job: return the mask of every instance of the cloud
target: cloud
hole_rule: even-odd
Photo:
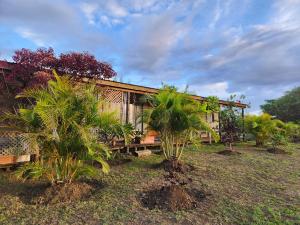
[[[25,1],[17,0],[0,0],[0,23],[8,27],[12,27],[19,35],[26,39],[30,40],[38,46],[62,46],[70,50],[75,49],[79,49],[90,50],[95,49],[95,46],[108,46],[110,42],[103,33],[93,30],[89,30],[87,26],[85,26],[75,5],[71,5],[64,1],[60,1],[52,0],[54,1],[32,0]],[[86,12],[92,12],[92,8],[86,6]],[[95,41],[92,43],[89,41],[91,40]]]
[[[28,39],[37,46],[47,46],[51,45],[59,51],[71,50],[90,51],[98,57],[113,62],[116,69],[125,81],[139,82],[147,86],[158,85],[162,82],[183,86],[187,84],[200,95],[216,95],[225,98],[232,93],[242,93],[248,95],[256,111],[264,99],[280,96],[286,90],[300,84],[300,66],[299,62],[300,54],[300,0],[279,0],[275,1],[245,0],[213,0],[209,1],[201,0],[194,1],[178,0],[161,1],[157,0],[87,0],[76,2],[65,0],[29,0],[25,1],[17,0],[0,0],[0,26],[8,27],[14,35],[19,34],[18,40]],[[0,46],[8,42],[0,40]],[[7,35],[5,40],[11,39]]]
[[[46,43],[44,42],[45,38],[42,34],[35,33],[30,30],[31,29],[23,28],[20,27],[16,29],[17,34],[18,33],[24,38],[32,40],[37,46],[46,46]]]
[[[169,5],[165,11],[157,14],[156,13],[135,18],[131,18],[130,23],[126,30],[125,29],[122,36],[123,38],[125,47],[121,49],[124,59],[123,64],[124,70],[132,70],[142,72],[151,76],[155,75],[159,76],[163,73],[166,75],[160,79],[165,79],[170,75],[178,72],[174,66],[169,63],[169,59],[173,57],[172,52],[178,45],[181,40],[187,35],[192,24],[193,13],[186,15],[187,12],[193,4],[184,1],[179,4]],[[198,10],[195,7],[193,11]]]
[[[98,6],[94,3],[90,3],[84,2],[80,4],[80,7],[83,12],[87,18],[88,19],[88,23],[92,25],[94,25],[96,23],[95,20],[95,15],[94,15],[96,11],[98,8]]]

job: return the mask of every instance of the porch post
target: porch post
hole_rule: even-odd
[[[245,142],[245,127],[244,112],[244,108],[242,108],[242,134],[243,142]]]
[[[127,124],[129,121],[129,110],[130,96],[130,92],[127,92],[126,97],[127,95],[126,102],[126,117],[125,120]]]
[[[218,134],[219,132],[220,141],[221,139],[221,106],[220,109],[218,113],[218,117],[219,121],[218,120],[219,125]]]
[[[143,115],[144,109],[144,105],[142,102],[141,109],[141,114],[142,112],[141,117],[141,121],[142,119],[141,124],[141,131],[143,136],[144,132],[144,120]]]

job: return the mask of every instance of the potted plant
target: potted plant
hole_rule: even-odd
[[[142,134],[142,132],[140,131],[135,131],[134,134],[133,143],[136,144],[141,144]]]

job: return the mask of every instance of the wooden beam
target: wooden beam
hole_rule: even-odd
[[[142,94],[157,94],[159,91],[159,89],[137,85],[132,84],[128,84],[119,82],[107,80],[103,80],[97,79],[98,80],[87,78],[80,79],[84,82],[92,83],[96,83],[96,85],[104,87],[108,87],[115,90],[120,90],[126,92]],[[201,101],[205,101],[205,97],[194,95],[190,95],[193,99]],[[235,102],[235,106],[241,108],[246,108],[247,106],[248,105],[239,102]],[[231,104],[230,102],[222,100],[219,100],[220,105],[224,105],[225,106]]]

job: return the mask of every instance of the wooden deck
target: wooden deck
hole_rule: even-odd
[[[111,147],[112,152],[113,151],[124,152],[129,153],[134,151],[144,150],[156,148],[160,148],[161,145],[160,142],[155,142],[157,143],[152,143],[134,144],[122,145],[118,145]]]

